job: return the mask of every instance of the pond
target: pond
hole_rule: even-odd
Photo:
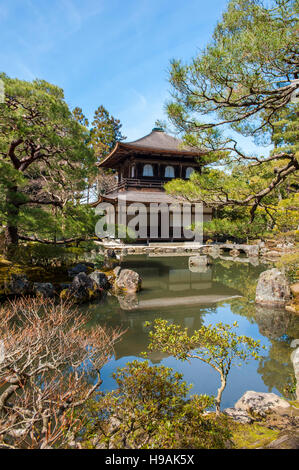
[[[115,346],[115,356],[102,370],[103,390],[112,390],[116,385],[111,375],[117,368],[135,359],[143,360],[141,354],[148,346],[148,329],[144,323],[159,317],[188,327],[190,333],[204,325],[215,324],[221,321],[230,324],[237,320],[239,327],[237,332],[261,341],[266,348],[262,353],[263,357],[259,361],[251,360],[240,367],[234,367],[230,373],[227,387],[223,395],[222,408],[230,407],[248,390],[264,392],[270,391],[281,395],[293,372],[290,356],[292,350],[289,345],[293,339],[299,338],[299,317],[282,309],[266,308],[255,305],[254,301],[255,289],[259,274],[270,267],[262,264],[254,266],[244,258],[237,262],[220,259],[211,259],[211,265],[189,270],[188,256],[127,256],[121,263],[121,267],[136,270],[142,277],[142,290],[134,297],[124,299],[111,296],[99,304],[92,304],[87,307],[92,315],[91,325],[98,324],[112,326],[120,326],[127,330],[121,341]],[[182,362],[164,354],[152,353],[148,357],[153,364],[162,364],[182,373],[186,381],[193,384],[192,393],[215,395],[219,384],[219,376],[211,367],[197,360]]]

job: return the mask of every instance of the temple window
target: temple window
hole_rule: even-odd
[[[135,166],[134,164],[131,168],[131,178],[134,178],[135,176]]]
[[[150,177],[154,176],[153,175],[153,166],[149,164],[145,164],[147,165],[144,165],[143,170],[143,176]]]
[[[187,167],[186,172],[186,179],[190,178],[191,174],[194,172],[194,168],[192,167]]]
[[[174,178],[174,168],[171,166],[167,166],[165,169],[165,177],[168,178]]]

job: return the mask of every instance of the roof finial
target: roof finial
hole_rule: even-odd
[[[164,129],[161,127],[154,127],[152,130],[152,132],[164,132]]]

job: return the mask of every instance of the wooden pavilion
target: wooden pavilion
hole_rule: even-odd
[[[99,163],[99,167],[105,169],[114,169],[116,174],[116,183],[106,194],[100,197],[98,203],[103,201],[112,203],[116,207],[120,199],[124,200],[127,204],[142,203],[149,208],[153,203],[170,205],[183,202],[165,193],[164,184],[174,178],[188,179],[194,170],[201,171],[201,156],[205,153],[184,147],[180,140],[167,134],[160,128],[154,128],[151,133],[133,142],[118,142],[110,154]],[[172,215],[170,212],[170,229],[169,236],[164,236],[158,226],[159,236],[158,241],[185,241],[184,234],[174,236]],[[203,221],[212,220],[212,209],[204,206],[203,213]],[[139,242],[152,241],[149,233]]]

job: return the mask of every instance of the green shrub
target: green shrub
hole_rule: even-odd
[[[113,375],[118,385],[117,389],[107,394],[97,402],[94,400],[89,403],[87,423],[82,439],[85,447],[100,446],[110,448],[225,448],[230,435],[226,428],[227,420],[223,416],[216,420],[213,414],[204,414],[205,410],[213,405],[214,399],[206,395],[199,396],[195,395],[188,399],[187,395],[191,387],[182,382],[182,375],[174,372],[169,368],[162,366],[150,366],[147,361],[142,362],[132,361]]]
[[[295,251],[294,253],[287,254],[282,256],[276,263],[276,267],[279,269],[283,270],[291,282],[295,282],[298,281],[299,277],[299,251]]]

